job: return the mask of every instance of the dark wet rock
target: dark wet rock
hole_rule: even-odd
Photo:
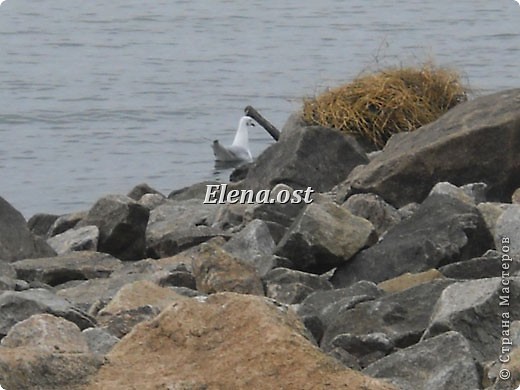
[[[80,221],[87,217],[88,211],[81,211],[79,212],[71,213],[63,215],[56,219],[56,220],[52,225],[49,230],[47,236],[52,237],[56,235],[64,232],[75,227]]]
[[[106,355],[120,339],[111,334],[105,330],[101,328],[87,328],[82,331],[87,343],[89,348],[92,353],[102,355]]]
[[[27,221],[27,225],[30,231],[36,235],[42,237],[46,237],[51,227],[54,223],[59,217],[59,215],[40,213],[34,215]]]
[[[273,254],[275,247],[275,243],[271,235],[268,225],[263,220],[253,220],[244,227],[241,231],[236,234],[227,242],[222,247],[231,254],[254,266],[262,277],[269,269],[264,268],[267,263],[262,261],[262,258],[268,257]]]
[[[209,240],[224,233],[218,228],[211,227],[217,210],[215,205],[205,205],[198,199],[182,201],[169,201],[152,210],[146,231],[146,243],[148,256],[155,258],[160,258],[174,255],[184,250]]]
[[[81,385],[87,383],[88,377],[95,373],[103,363],[102,359],[96,356],[90,352],[84,336],[76,325],[62,318],[47,314],[36,314],[12,327],[7,336],[2,339],[0,350],[0,372],[1,384],[7,389],[39,389],[43,390],[64,389],[76,389]]]
[[[298,303],[304,300],[307,296],[316,291],[332,289],[332,284],[325,279],[317,275],[289,269],[285,268],[275,268],[267,273],[263,278],[266,294],[269,297],[283,303],[290,304]]]
[[[75,307],[68,301],[45,289],[32,289],[20,292],[10,291],[6,291],[0,294],[0,338],[6,335],[10,328],[17,323],[28,318],[33,314],[46,313],[64,318],[76,324],[81,330],[95,325],[95,320],[84,312]]]
[[[206,196],[207,186],[210,185],[218,185],[222,183],[214,181],[205,181],[200,183],[199,183],[173,191],[168,195],[168,199],[178,201],[192,200],[193,199],[204,200]]]
[[[54,286],[74,280],[84,280],[98,278],[107,278],[115,271],[122,268],[122,262],[109,254],[97,252],[84,251],[65,254],[50,258],[43,258],[22,260],[12,263],[18,278],[31,282],[38,281],[49,285]]]
[[[0,196],[0,261],[10,262],[22,259],[52,256],[56,254],[54,251],[42,238],[35,235],[30,231],[24,218],[21,213],[12,206],[4,199]]]
[[[137,260],[143,258],[145,254],[145,233],[149,216],[149,210],[139,204],[130,198],[122,195],[107,195],[97,201],[88,213],[86,217],[78,223],[77,227],[82,227],[92,225],[99,227],[99,238],[98,249],[99,251],[108,253],[122,260]]]
[[[250,264],[244,263],[224,250],[220,247],[212,243],[206,243],[201,246],[197,254],[193,256],[193,261],[192,265],[197,287],[197,290],[209,294],[219,292],[236,292],[246,294],[264,295],[264,289],[261,280],[254,267]]]
[[[488,278],[455,283],[445,289],[437,302],[427,329],[423,336],[423,340],[451,330],[458,331],[468,340],[472,347],[476,359],[481,362],[495,359],[500,347],[502,325],[504,320],[508,323],[520,319],[520,278]]]
[[[398,348],[403,348],[415,344],[421,337],[427,327],[436,302],[444,289],[455,281],[445,279],[441,279],[410,288],[402,292],[386,295],[371,301],[359,303],[352,308],[344,310],[339,310],[333,315],[329,325],[326,329],[320,344],[323,349],[327,351],[339,346],[333,344],[333,339],[342,334],[349,334],[355,336],[360,336],[374,333],[385,334],[391,344]],[[365,357],[359,354],[360,349],[356,347],[356,352],[348,351],[361,359]]]
[[[75,228],[71,229],[47,239],[47,243],[55,250],[57,254],[63,254],[68,252],[85,250],[88,251],[96,251],[98,247],[99,235],[99,230],[97,226],[84,226],[86,227]]]
[[[439,268],[440,272],[447,277],[454,279],[476,279],[496,277],[502,276],[502,253],[492,250],[491,250],[486,252],[483,256],[450,264]],[[511,275],[520,270],[520,258],[516,257],[509,261],[508,270]]]
[[[332,202],[328,203],[313,203],[306,206],[298,216],[276,248],[275,254],[290,259],[293,263],[295,268],[306,272],[323,273],[346,262],[361,249],[374,243],[378,239],[371,223],[364,219],[353,215],[345,209]]]
[[[142,183],[137,185],[126,195],[130,198],[136,201],[139,201],[144,195],[149,194],[155,194],[164,197],[161,193],[147,184],[146,183]]]
[[[459,105],[434,122],[426,125],[414,132],[397,134],[391,137],[382,152],[367,165],[351,174],[344,185],[347,191],[376,193],[394,206],[399,207],[410,202],[422,202],[433,186],[440,181],[448,181],[458,186],[470,183],[485,182],[489,186],[488,195],[491,200],[509,201],[513,192],[520,184],[520,161],[517,156],[520,145],[520,88],[480,97]]]
[[[368,366],[363,372],[373,377],[384,379],[402,390],[415,390],[419,389],[438,390],[457,390],[480,389],[480,379],[478,370],[471,353],[471,348],[468,342],[459,332],[448,332],[391,354]]]
[[[326,328],[330,326],[335,317],[339,312],[349,310],[359,303],[376,299],[384,295],[384,292],[371,282],[361,281],[347,288],[313,292],[312,294],[308,295],[298,307],[297,312],[305,325],[312,334],[317,342],[320,341]]]
[[[284,183],[296,189],[305,189],[310,186],[316,193],[330,190],[333,186],[345,179],[350,171],[359,164],[365,164],[369,161],[361,147],[354,138],[334,130],[316,126],[306,127],[298,120],[293,118],[288,121],[281,134],[279,141],[268,148],[259,156],[249,169],[246,177],[242,183],[243,187],[257,191],[272,188],[277,184]]]
[[[401,220],[401,217],[396,209],[387,203],[380,197],[374,194],[355,194],[348,198],[342,205],[354,215],[361,217],[371,222],[375,229],[375,230],[379,237],[391,227],[396,224]]]
[[[337,287],[343,287],[360,280],[383,281],[407,272],[419,272],[482,255],[485,251],[494,247],[491,236],[482,217],[476,207],[454,197],[446,195],[433,194],[428,197],[414,214],[393,227],[386,234],[383,240],[356,255],[352,260],[338,267],[332,279],[333,284]]]

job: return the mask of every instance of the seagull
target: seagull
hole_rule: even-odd
[[[252,162],[252,156],[248,146],[248,128],[251,128],[255,126],[254,120],[248,116],[243,116],[240,120],[233,142],[230,146],[224,146],[220,144],[218,140],[214,140],[211,146],[212,146],[216,161],[230,162],[233,161],[243,161]]]

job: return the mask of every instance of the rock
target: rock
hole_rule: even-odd
[[[481,203],[486,202],[487,198],[487,194],[488,188],[487,184],[482,182],[474,183],[466,184],[460,187],[461,190],[472,199],[474,203],[478,205]]]
[[[210,185],[218,185],[222,183],[215,181],[205,181],[200,183],[199,183],[173,191],[168,195],[168,199],[178,201],[184,201],[188,200],[197,199],[201,204],[200,200],[204,200],[206,196],[207,186]]]
[[[96,372],[103,363],[101,359],[90,353],[85,339],[78,327],[74,324],[61,318],[46,314],[37,314],[15,325],[2,340],[0,348],[0,375],[2,385],[7,389],[39,389],[43,390],[64,389],[76,389],[87,382],[87,378]]]
[[[322,291],[316,291],[306,297],[300,305],[298,305],[297,312],[305,325],[312,334],[317,342],[320,342],[324,332],[331,324],[334,319],[339,313],[350,309],[362,302],[373,300],[380,297],[385,293],[374,284],[375,283],[362,281],[347,288]]]
[[[396,134],[387,143],[383,151],[365,166],[351,173],[343,186],[355,193],[364,192],[376,193],[392,205],[399,207],[411,202],[422,202],[435,184],[440,181],[447,181],[457,186],[477,182],[484,182],[489,185],[488,196],[493,200],[507,201],[511,199],[511,194],[520,184],[520,159],[516,158],[520,145],[520,127],[519,123],[520,101],[520,89],[514,89],[485,96],[463,103],[452,109],[437,120],[413,132]]]
[[[480,389],[480,379],[477,367],[472,357],[470,345],[462,335],[456,332],[448,332],[391,354],[368,366],[362,373],[388,381],[400,389],[405,390],[427,389],[432,390],[457,390]]]
[[[332,284],[323,278],[317,275],[289,269],[285,268],[277,268],[268,272],[263,278],[266,292],[266,296],[283,303],[290,304],[298,303],[302,301],[310,294],[319,290],[328,290],[332,289]]]
[[[489,231],[491,232],[492,236],[496,236],[496,223],[499,217],[513,205],[509,204],[498,203],[492,202],[482,202],[477,207],[483,218]]]
[[[41,238],[36,236],[30,231],[22,214],[9,204],[9,203],[0,196],[0,261],[10,262],[22,259],[53,256],[57,253]]]
[[[511,199],[513,204],[520,204],[520,187],[513,192],[512,199]]]
[[[18,278],[23,279],[30,282],[35,281],[45,283],[51,286],[55,286],[73,280],[83,280],[109,277],[115,271],[122,268],[122,262],[109,254],[89,251],[81,251],[60,255],[56,257],[20,260],[11,264],[16,271]]]
[[[57,254],[63,254],[68,252],[85,250],[88,251],[96,251],[98,246],[99,234],[99,230],[97,226],[86,226],[80,228],[67,230],[66,232],[56,235],[48,239],[47,243],[55,250]]]
[[[205,205],[198,199],[181,201],[169,201],[159,206],[150,212],[150,218],[146,232],[146,238],[147,252],[150,257],[157,258],[172,256],[184,250],[204,242],[212,238],[223,234],[221,230],[211,227],[217,209],[214,204]]]
[[[434,195],[432,194],[445,195],[450,196],[456,198],[465,203],[472,204],[476,205],[475,199],[465,191],[463,189],[456,186],[448,182],[440,182],[435,184],[429,194],[429,196]]]
[[[137,260],[143,258],[145,253],[145,233],[149,216],[149,210],[139,204],[130,198],[122,195],[107,195],[97,201],[88,213],[86,217],[78,223],[77,227],[82,227],[92,225],[99,227],[99,238],[98,249],[99,251],[108,253],[122,260]]]
[[[512,205],[497,219],[495,227],[494,238],[496,248],[508,253],[511,256],[516,256],[520,257],[520,205]]]
[[[331,281],[337,287],[344,287],[359,280],[367,280],[379,282],[395,277],[407,272],[415,273],[442,266],[454,262],[468,259],[478,256],[494,246],[489,232],[477,208],[458,199],[447,195],[432,194],[423,202],[418,210],[409,218],[404,220],[389,230],[383,239],[375,245],[361,252],[350,261],[338,267]]]
[[[391,227],[396,224],[401,220],[401,217],[396,209],[387,203],[380,197],[374,194],[355,194],[348,198],[342,205],[354,215],[361,217],[371,222],[374,227],[377,234],[380,237]]]
[[[447,279],[440,279],[407,289],[402,292],[386,295],[371,301],[359,303],[352,308],[336,312],[324,334],[320,344],[323,349],[327,351],[339,346],[333,344],[333,340],[340,334],[349,334],[355,336],[360,336],[374,333],[387,335],[388,343],[398,348],[404,348],[414,344],[419,340],[427,327],[436,302],[443,290],[454,282]],[[346,350],[363,360],[364,356],[359,355],[360,348],[356,346],[356,351]],[[386,348],[383,352],[387,352]]]
[[[193,256],[193,272],[196,282],[197,290],[208,294],[225,291],[246,294],[264,295],[264,291],[262,283],[256,271],[252,265],[241,262],[237,259],[215,244],[209,243],[202,244],[198,253]]]
[[[332,202],[327,203],[311,204],[306,206],[291,226],[276,248],[275,253],[292,261],[296,269],[307,272],[322,273],[346,262],[361,249],[374,243],[377,238],[372,224],[364,219],[353,215],[348,211]]]
[[[19,292],[11,291],[5,291],[0,294],[0,338],[4,337],[13,325],[28,318],[34,314],[45,313],[52,314],[59,317],[62,317],[74,323],[81,329],[94,326],[95,320],[85,313],[75,307],[70,303],[64,299],[47,290],[39,288]]]
[[[499,360],[495,362],[491,368],[487,367],[484,367],[484,372],[483,385],[486,386],[491,385],[490,387],[486,387],[486,390],[504,390],[517,389],[520,385],[520,348],[515,348],[510,354],[500,356],[505,363],[501,363]],[[488,373],[485,369],[489,369]],[[509,379],[505,377],[509,375]]]
[[[141,183],[133,188],[127,195],[130,198],[136,201],[139,201],[144,195],[148,194],[152,194],[159,195],[164,198],[164,195],[163,195],[158,191],[151,187],[147,184],[145,183]]]
[[[390,386],[345,368],[338,362],[324,354],[307,339],[304,327],[292,312],[271,302],[265,298],[241,294],[221,293],[210,296],[203,302],[192,300],[182,301],[170,306],[151,322],[140,324],[108,353],[108,361],[93,379],[85,390],[111,388],[147,388],[238,389],[246,388],[257,389],[285,388],[290,389],[359,389],[364,388],[373,390],[392,389]],[[189,382],[189,387],[176,387],[180,382],[184,386]]]
[[[95,354],[101,355],[105,355],[118,343],[120,339],[107,332],[106,330],[99,328],[87,328],[82,331],[85,338],[88,346],[91,352]]]
[[[345,179],[350,171],[359,164],[366,164],[368,159],[362,148],[353,137],[345,135],[338,131],[317,126],[305,127],[300,121],[292,119],[288,121],[282,132],[279,140],[264,151],[256,160],[249,169],[246,177],[243,182],[243,187],[256,191],[273,188],[276,184],[283,183],[297,189],[305,189],[310,186],[315,192],[324,192],[329,190],[335,185]]]
[[[192,273],[187,271],[160,271],[154,274],[154,282],[162,287],[185,287],[194,290],[196,289],[196,282],[194,277]]]
[[[0,261],[0,293],[4,290],[15,290],[17,286],[16,275],[16,270],[12,267],[10,263],[7,263]]]
[[[226,203],[218,206],[212,225],[212,227],[222,230],[234,229],[238,227],[243,223],[244,219],[244,215],[246,210],[250,205],[246,204],[234,203]]]
[[[152,210],[161,205],[165,203],[167,198],[162,195],[158,194],[144,194],[137,203],[139,204],[151,211]]]
[[[80,211],[82,212],[77,212],[63,215],[56,219],[56,220],[52,225],[48,231],[47,237],[52,237],[58,234],[60,234],[68,230],[73,228],[82,220],[88,215],[88,211]]]
[[[430,270],[423,272],[415,274],[407,273],[401,275],[395,278],[387,280],[378,284],[378,287],[388,293],[400,292],[420,284],[428,282],[440,278],[444,278],[442,273],[435,269],[430,269]]]
[[[429,324],[422,338],[426,339],[451,330],[457,331],[463,335],[470,343],[476,359],[481,362],[495,359],[501,347],[500,343],[505,324],[508,331],[511,321],[520,319],[520,278],[490,278],[454,283],[443,291],[435,307]]]
[[[450,264],[439,268],[439,271],[445,276],[454,279],[476,279],[496,277],[502,276],[502,254],[494,250],[488,250],[483,256]],[[510,261],[509,272],[512,274],[520,270],[520,259],[517,258]]]
[[[365,367],[392,352],[395,346],[393,341],[384,333],[376,333],[357,335],[349,333],[343,333],[336,336],[331,342],[332,347],[336,350],[341,349],[355,357],[360,367]]]
[[[223,246],[224,250],[250,264],[256,268],[261,277],[270,270],[264,268],[267,263],[262,261],[262,258],[272,255],[275,248],[275,244],[268,227],[264,221],[258,220],[253,220],[245,226],[246,227],[236,234],[227,242]]]
[[[32,233],[38,236],[42,237],[46,237],[51,227],[58,218],[60,216],[52,214],[39,213],[32,216],[27,222],[27,226]]]

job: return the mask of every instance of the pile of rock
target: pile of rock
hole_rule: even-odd
[[[89,211],[65,215],[37,214],[27,222],[6,200],[0,198],[0,383],[6,389],[66,389],[133,388],[196,389],[242,388],[333,389],[512,389],[520,383],[520,90],[512,90],[476,99],[453,109],[437,121],[414,132],[393,136],[383,151],[369,157],[354,139],[330,129],[305,126],[296,114],[289,119],[278,142],[263,153],[251,166],[242,168],[230,187],[237,189],[304,189],[310,186],[316,191],[311,204],[203,204],[207,182],[173,192],[167,197],[143,183],[126,195],[109,195],[97,201]]]

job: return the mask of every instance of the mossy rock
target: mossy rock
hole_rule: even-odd
[[[452,69],[437,67],[429,63],[419,67],[411,67],[389,68],[373,74],[363,75],[355,79],[350,83],[327,91],[317,97],[304,100],[303,119],[307,124],[331,127],[355,136],[373,149],[381,149],[392,134],[404,131],[412,131],[435,120],[452,107],[467,100],[467,88],[462,84],[460,74]]]

